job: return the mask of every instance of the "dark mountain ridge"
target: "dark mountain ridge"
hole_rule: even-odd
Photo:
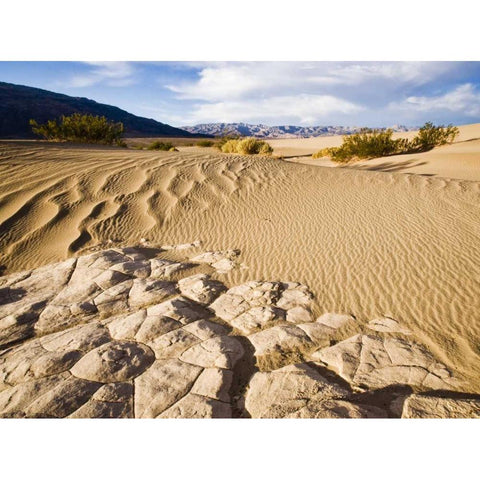
[[[84,97],[74,97],[37,88],[0,82],[0,138],[21,138],[26,139],[35,137],[29,124],[29,119],[34,119],[40,123],[66,115],[70,115],[74,113],[80,113],[104,116],[109,120],[123,123],[126,137],[198,137],[199,135],[150,119],[134,115],[117,107],[100,103]]]

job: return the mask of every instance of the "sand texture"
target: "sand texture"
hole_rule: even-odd
[[[431,156],[422,175],[404,175],[405,169],[322,168],[268,158],[225,155],[207,152],[154,152],[101,148],[80,148],[31,142],[4,142],[0,144],[0,264],[5,275],[72,258],[96,249],[143,244],[157,247],[202,241],[199,252],[239,250],[240,257],[211,258],[199,265],[228,288],[251,281],[301,282],[313,293],[312,315],[314,319],[326,312],[341,312],[353,315],[368,337],[393,333],[366,328],[368,322],[384,318],[395,319],[408,334],[460,380],[468,392],[480,392],[480,187],[478,169],[478,146],[475,140],[437,149],[421,155]],[[261,310],[257,321],[246,315],[235,322],[247,331],[254,324],[269,324],[278,312]],[[166,249],[159,255],[183,261],[190,258],[183,249]],[[469,168],[449,156],[448,151],[473,148],[464,159]],[[436,168],[440,157],[450,173],[443,177]],[[298,310],[290,314],[305,323],[305,312]],[[346,326],[350,337],[360,333],[358,328]],[[381,329],[392,328],[391,323],[383,321]],[[300,332],[295,341],[303,343]]]

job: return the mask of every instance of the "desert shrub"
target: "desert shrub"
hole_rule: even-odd
[[[230,140],[226,140],[226,141],[221,143],[220,148],[222,152],[227,153],[237,153],[237,149],[239,141],[238,139],[231,139]]]
[[[327,147],[329,148],[325,148],[313,154],[312,153],[312,158],[316,159],[317,158],[328,157],[332,157],[337,148],[338,147]]]
[[[271,147],[271,145],[266,142],[263,142],[259,149],[258,154],[263,155],[271,155],[273,152],[273,147]]]
[[[266,142],[252,137],[248,137],[241,139],[231,139],[225,142],[221,147],[221,151],[225,153],[236,153],[244,155],[251,155],[256,154],[265,155],[269,155],[273,152],[273,148]]]
[[[215,142],[211,140],[198,140],[200,141],[196,142],[196,146],[201,147],[210,147],[214,146]]]
[[[249,155],[252,154],[257,154],[259,151],[261,145],[260,141],[259,141],[252,137],[248,137],[239,141],[237,145],[237,149],[238,153]]]
[[[353,160],[368,159],[398,154],[415,153],[427,151],[437,146],[443,145],[451,142],[455,139],[459,132],[458,128],[451,125],[446,127],[442,126],[434,126],[431,122],[427,122],[419,131],[418,133],[411,141],[405,138],[397,139],[392,138],[393,133],[392,129],[382,130],[363,129],[361,132],[343,137],[343,144],[339,147],[332,147],[323,149],[313,154],[312,158],[328,157],[333,161],[341,163],[349,162]]]
[[[334,149],[332,158],[340,162],[355,158],[361,159],[365,159],[390,155],[398,152],[399,143],[392,138],[393,130],[389,129],[384,131],[365,129],[358,133],[344,137],[342,146],[335,150]]]
[[[241,138],[238,136],[226,135],[222,135],[224,136],[219,137],[215,144],[215,147],[219,149],[221,151],[223,151],[223,146],[228,142],[232,140],[238,140]],[[228,152],[231,153],[233,152]]]
[[[425,151],[433,148],[436,146],[441,146],[453,142],[459,133],[459,129],[451,124],[447,126],[434,126],[432,122],[427,122],[419,131],[412,141],[410,146],[412,150]]]
[[[154,140],[147,148],[148,150],[169,151],[177,151],[175,147],[171,142],[155,141]]]
[[[339,147],[332,147],[321,150],[314,154],[313,158],[317,158],[326,156],[339,163],[347,162],[354,159],[365,159],[390,155],[399,152],[400,143],[392,138],[393,132],[391,129],[385,130],[362,129],[359,133],[357,133],[343,137],[343,144]]]
[[[237,148],[238,153],[245,154],[263,154],[268,155],[272,153],[274,149],[266,142],[252,137],[248,137],[239,141]]]
[[[43,124],[38,124],[34,119],[30,120],[30,124],[34,133],[48,140],[59,141],[67,141],[83,143],[106,144],[116,144],[120,146],[127,146],[121,139],[124,131],[123,124],[109,121],[104,117],[85,114],[76,113],[69,116],[63,116],[58,120],[50,120]]]

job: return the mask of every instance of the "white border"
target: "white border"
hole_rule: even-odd
[[[59,480],[164,478],[169,480],[182,479],[243,479],[253,480],[262,479],[289,480],[318,478],[383,480],[476,478],[478,474],[478,420],[369,420],[16,420],[0,420],[2,431],[0,443],[2,477]]]
[[[473,1],[405,0],[393,3],[386,0],[328,1],[245,0],[232,2],[215,0],[137,1],[87,0],[76,2],[48,0],[22,1],[3,3],[1,9],[0,60],[478,60],[478,18]],[[478,421],[387,421],[365,420],[256,421],[250,420],[222,421],[134,421],[0,420],[0,456],[2,478],[73,479],[97,478],[242,479],[379,478],[389,480],[411,478],[465,478],[478,475]]]
[[[79,2],[68,2],[64,0],[18,0],[3,3],[1,9],[0,60],[309,60],[479,60],[477,2],[470,0],[362,0],[244,0],[240,1],[212,0],[177,0],[173,1],[149,0],[83,0]]]

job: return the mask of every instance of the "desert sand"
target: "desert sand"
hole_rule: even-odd
[[[61,261],[99,249],[145,244],[153,247],[201,241],[203,250],[239,249],[242,266],[221,274],[213,272],[211,277],[229,288],[249,281],[300,282],[313,293],[312,314],[314,319],[329,311],[354,315],[357,327],[348,333],[359,334],[372,319],[389,317],[397,321],[462,383],[464,392],[480,392],[480,240],[479,206],[480,190],[478,124],[453,144],[417,156],[406,165],[407,156],[370,161],[345,168],[328,168],[270,158],[223,155],[210,151],[156,152],[43,144],[36,142],[2,142],[0,146],[0,264],[4,275]],[[321,148],[314,142],[338,140],[333,138],[272,141],[278,155],[294,142],[307,144],[310,152]],[[182,250],[174,251],[172,260],[189,259]],[[294,144],[292,155],[302,155]]]

